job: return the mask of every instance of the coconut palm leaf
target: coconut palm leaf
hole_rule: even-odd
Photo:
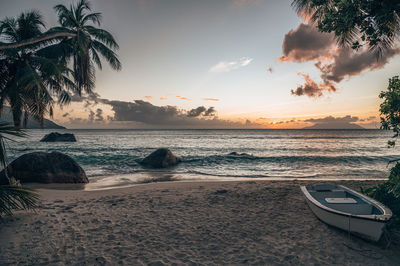
[[[74,80],[80,94],[82,90],[90,94],[93,90],[95,78],[95,64],[100,70],[102,67],[100,56],[105,59],[114,70],[121,70],[121,64],[115,52],[119,47],[112,34],[105,30],[98,28],[91,24],[101,25],[101,13],[95,12],[91,12],[91,8],[90,3],[86,0],[81,0],[75,5],[70,5],[68,9],[65,5],[57,5],[54,8],[58,15],[59,27],[54,28],[54,30],[75,33],[75,37],[70,38],[66,38],[58,44],[67,55],[73,59]]]
[[[14,210],[28,210],[33,209],[37,207],[37,202],[39,198],[38,194],[32,189],[24,187],[17,185],[8,185],[6,186],[0,186],[0,217],[4,215],[12,215]]]
[[[21,130],[12,126],[12,125],[6,122],[0,122],[0,163],[4,171],[5,176],[8,180],[9,185],[4,185],[0,186],[0,217],[4,215],[12,215],[13,210],[26,210],[33,209],[37,207],[37,202],[39,197],[37,193],[32,189],[23,187],[16,181],[14,177],[9,177],[7,173],[7,160],[5,144],[5,139],[11,139],[7,136],[13,136],[22,137],[26,134]]]
[[[7,160],[5,144],[5,139],[8,140],[13,140],[8,137],[9,136],[23,137],[26,136],[25,132],[19,129],[17,129],[11,124],[7,122],[0,122],[0,163],[3,169],[6,169],[7,164]]]

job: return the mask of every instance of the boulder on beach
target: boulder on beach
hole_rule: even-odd
[[[76,138],[75,138],[74,134],[68,133],[62,134],[57,132],[53,132],[48,134],[47,134],[39,141],[44,142],[76,142]]]
[[[146,157],[140,162],[142,165],[154,168],[163,168],[172,166],[177,164],[182,161],[181,160],[180,158],[175,156],[169,149],[165,148],[160,148],[155,151]]]
[[[8,176],[11,176],[23,183],[28,183],[32,182],[37,183],[89,183],[88,179],[84,171],[77,162],[76,162],[69,156],[59,152],[53,152],[49,153],[45,152],[34,152],[32,153],[25,154],[12,161],[7,168],[7,172]],[[9,184],[3,169],[0,173],[0,185]]]
[[[253,157],[253,155],[245,153],[232,152],[227,155],[229,156],[242,156]]]

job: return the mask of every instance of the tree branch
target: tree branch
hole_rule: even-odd
[[[45,34],[39,37],[29,39],[21,42],[11,43],[0,43],[0,50],[13,49],[37,43],[43,41],[55,38],[62,37],[75,37],[76,35],[75,33],[65,32],[56,32],[58,33],[53,33]]]

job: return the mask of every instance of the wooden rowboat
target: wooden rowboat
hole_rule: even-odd
[[[316,184],[318,185],[301,186],[301,189],[306,198],[308,204],[312,211],[319,219],[328,224],[350,232],[365,239],[373,241],[378,241],[381,237],[385,226],[392,216],[391,210],[382,204],[362,194],[341,185]]]

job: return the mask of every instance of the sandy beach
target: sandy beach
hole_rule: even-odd
[[[66,264],[79,265],[112,265],[116,264],[131,265],[194,265],[201,264],[238,265],[243,264],[260,265],[295,264],[300,265],[329,264],[352,265],[400,265],[400,243],[394,239],[392,245],[386,250],[383,245],[370,243],[327,225],[318,220],[309,209],[298,187],[305,181],[240,181],[238,182],[165,182],[146,184],[125,188],[97,191],[39,189],[41,206],[36,213],[20,212],[13,217],[5,219],[0,228],[0,265],[26,264],[35,265],[41,264],[62,265]],[[341,183],[358,190],[361,186],[366,187],[374,184],[379,181],[342,181]]]

